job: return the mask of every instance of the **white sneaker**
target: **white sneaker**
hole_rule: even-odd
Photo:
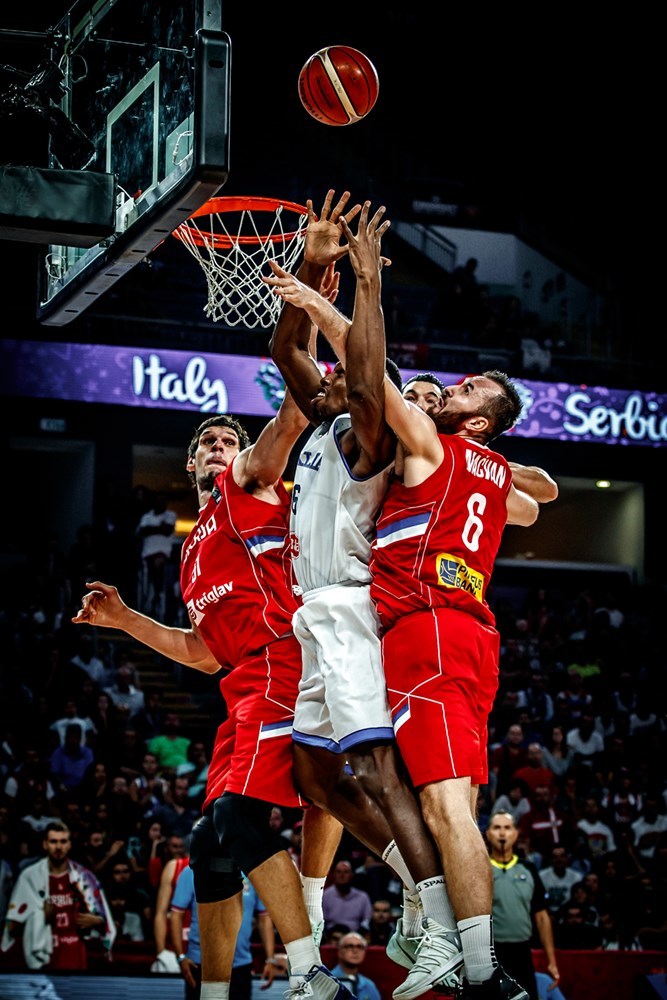
[[[460,986],[460,971],[463,965],[463,955],[458,931],[446,929],[430,918],[423,918],[424,935],[417,943],[415,962],[404,983],[393,992],[394,1000],[413,1000],[437,986],[455,990]]]
[[[354,1000],[353,994],[335,978],[325,966],[319,965],[314,965],[300,986],[287,990],[284,995],[285,1000],[322,1000]]]
[[[386,953],[389,958],[397,964],[407,969],[411,969],[415,963],[417,955],[417,951],[421,936],[417,937],[409,937],[404,934],[403,927],[403,918],[399,918],[396,924],[396,928],[386,945]]]

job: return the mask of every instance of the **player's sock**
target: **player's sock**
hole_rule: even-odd
[[[200,1000],[228,1000],[230,987],[229,982],[202,982],[200,990]]]
[[[488,913],[465,919],[458,922],[458,928],[460,933],[464,958],[465,976],[469,983],[476,984],[485,982],[491,978],[498,964],[496,959],[493,941],[492,917]]]
[[[313,966],[321,964],[320,952],[314,943],[312,935],[295,940],[285,945],[285,951],[287,955],[290,973],[289,983],[291,988],[296,988],[310,971]]]
[[[432,918],[442,927],[453,930],[456,926],[456,919],[448,895],[444,875],[438,875],[418,883],[417,888],[425,916]]]

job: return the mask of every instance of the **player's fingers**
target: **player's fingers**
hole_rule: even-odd
[[[328,218],[332,203],[333,199],[335,193],[333,189],[329,189],[325,197],[320,217],[323,221]]]

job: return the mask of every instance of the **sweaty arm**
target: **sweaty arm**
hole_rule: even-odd
[[[537,501],[531,496],[512,485],[507,497],[507,523],[522,526],[529,526],[536,522],[539,513],[539,506]]]
[[[356,237],[351,231],[346,221],[342,220],[343,230],[348,240],[349,257],[357,279],[352,323],[347,338],[345,366],[348,404],[354,433],[361,451],[370,463],[371,468],[384,467],[394,458],[396,438],[385,420],[385,379],[386,357],[384,320],[381,303],[381,267],[380,248],[381,238],[389,225],[389,220],[382,221],[385,207],[380,207],[369,221],[370,201],[363,204]]]
[[[547,503],[557,499],[559,492],[558,485],[546,471],[536,466],[526,466],[512,462],[508,462],[512,475],[515,487],[532,497],[539,503]]]
[[[220,670],[220,666],[210,652],[196,626],[189,629],[166,626],[131,608],[124,603],[116,587],[97,581],[86,584],[90,591],[82,597],[82,607],[71,621],[75,624],[86,624],[119,629],[167,658],[197,670],[212,674]]]

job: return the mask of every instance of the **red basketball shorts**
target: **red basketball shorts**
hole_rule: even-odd
[[[447,608],[440,608],[408,615],[387,632],[382,641],[384,666],[393,725],[400,751],[415,786],[450,778],[469,776],[473,784],[485,784],[488,779],[488,739],[487,724],[498,686],[499,635],[496,629],[482,623],[467,613]]]
[[[302,807],[303,803],[294,786],[292,775],[292,733],[295,705],[302,668],[301,649],[296,639],[291,635],[268,645],[260,655],[242,662],[222,679],[220,688],[227,707],[228,717],[220,726],[217,732],[208,775],[205,808],[226,790],[286,807]]]

